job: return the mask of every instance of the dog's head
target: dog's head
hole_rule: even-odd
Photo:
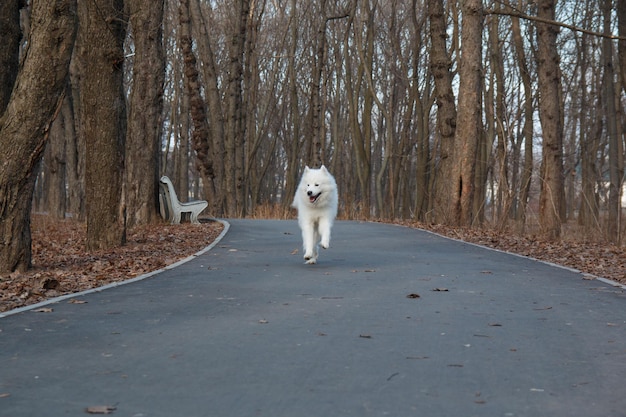
[[[301,186],[310,204],[316,204],[320,199],[324,199],[324,195],[333,191],[335,187],[333,178],[324,165],[319,169],[312,169],[306,166],[303,175]]]

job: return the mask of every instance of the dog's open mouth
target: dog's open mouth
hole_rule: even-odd
[[[309,195],[309,200],[311,204],[315,203],[321,194],[321,193],[316,194],[318,195]]]

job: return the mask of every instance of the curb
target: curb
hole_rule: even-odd
[[[172,269],[190,261],[207,252],[217,245],[228,232],[230,225],[227,221],[219,219],[210,219],[221,223],[224,227],[223,231],[218,236],[210,245],[196,253],[165,267],[136,277],[126,280],[109,284],[99,287],[79,292],[67,294],[53,298],[34,304],[18,308],[0,313],[0,319],[23,312],[39,308],[44,306],[61,302],[70,299],[115,288],[124,285],[141,281],[168,270]]]

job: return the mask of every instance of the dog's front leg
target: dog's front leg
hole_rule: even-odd
[[[301,223],[304,254],[304,258],[307,263],[315,263],[317,258],[316,243],[316,234],[315,230],[314,225],[309,222],[305,222],[307,223],[302,224]]]
[[[331,220],[325,218],[321,218],[319,224],[319,230],[321,238],[320,245],[325,249],[329,248],[331,232],[332,222]]]

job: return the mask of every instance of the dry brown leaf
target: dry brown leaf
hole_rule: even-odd
[[[151,271],[155,271],[189,256],[211,244],[224,228],[219,222],[204,222],[200,224],[188,224],[172,225],[164,223],[146,226],[129,231],[127,238],[127,244],[122,247],[90,253],[85,250],[86,230],[85,224],[70,220],[54,220],[44,215],[34,215],[31,220],[32,234],[33,269],[23,273],[0,274],[0,312],[38,303],[57,296],[74,293],[117,282],[123,281]]]

